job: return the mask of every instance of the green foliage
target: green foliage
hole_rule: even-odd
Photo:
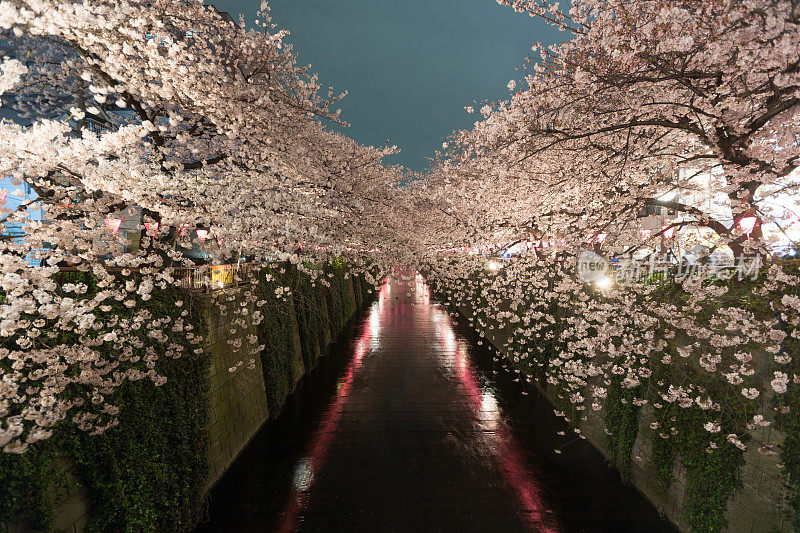
[[[119,407],[118,425],[97,436],[80,431],[67,422],[57,426],[51,439],[38,443],[22,455],[0,454],[0,522],[13,523],[22,518],[32,527],[43,530],[52,529],[56,502],[66,483],[63,465],[70,461],[90,500],[90,531],[184,531],[192,529],[201,513],[204,486],[207,474],[208,356],[204,351],[196,354],[182,332],[173,332],[166,328],[167,342],[184,345],[186,352],[179,359],[157,362],[157,371],[168,380],[159,388],[149,380],[126,382],[107,398],[106,402]],[[260,296],[271,303],[261,309],[265,317],[257,329],[259,339],[266,347],[262,356],[270,412],[279,413],[292,376],[291,359],[295,351],[295,328],[299,327],[303,358],[309,369],[323,348],[330,327],[325,309],[329,301],[337,319],[334,333],[342,329],[360,302],[367,302],[366,285],[360,277],[351,292],[344,277],[344,263],[340,261],[325,268],[332,273],[331,288],[312,287],[309,278],[286,264],[269,270],[273,278],[269,283],[263,273],[257,286]],[[154,319],[175,316],[177,300],[183,300],[188,316],[184,318],[196,334],[207,335],[198,300],[192,300],[192,294],[169,286],[166,290],[154,290],[152,299],[144,304]],[[98,291],[93,275],[82,272],[60,272],[55,279],[60,283],[87,283],[86,299]],[[111,313],[123,318],[135,312],[113,301]],[[143,349],[152,346],[163,353],[164,346],[150,338],[142,330]],[[275,288],[292,287],[292,295],[288,301],[275,296]],[[63,334],[58,342],[78,342],[76,337]]]
[[[205,353],[194,354],[196,346],[187,342],[185,333],[166,330],[167,342],[184,345],[185,353],[179,359],[157,362],[157,371],[168,379],[164,386],[158,387],[148,380],[126,382],[107,397],[106,402],[119,408],[118,425],[97,436],[88,434],[65,422],[56,427],[53,437],[19,456],[0,454],[0,496],[1,520],[11,521],[19,515],[28,516],[32,526],[41,529],[51,529],[55,508],[54,488],[63,485],[63,473],[58,463],[72,461],[90,500],[90,531],[183,531],[191,528],[199,515],[206,472],[207,375],[208,359]],[[199,307],[190,293],[169,286],[164,290],[155,290],[151,299],[143,305],[154,318],[174,317],[176,300],[184,300],[188,314],[184,321],[192,325],[194,333],[205,334]],[[89,288],[85,297],[92,297],[98,289],[91,274],[82,272],[62,272],[55,277],[59,283],[85,282]],[[150,346],[163,353],[164,346],[141,332],[142,350]],[[134,313],[116,301],[111,312],[123,317]],[[78,341],[64,334],[59,342]]]
[[[167,330],[168,342],[185,344],[186,353],[178,359],[162,362],[158,371],[168,379],[162,387],[156,387],[151,381],[127,382],[108,399],[120,408],[119,425],[96,437],[73,429],[65,438],[91,500],[91,529],[101,531],[181,531],[191,528],[197,518],[203,495],[202,491],[207,471],[206,457],[207,383],[208,356],[204,353],[194,354],[194,346],[187,344],[184,334]],[[170,287],[154,293],[146,307],[155,318],[174,316],[176,300],[188,301],[189,321],[195,332],[205,333],[199,305],[187,292]]]
[[[740,470],[744,462],[743,452],[725,440],[726,427],[719,433],[711,434],[702,426],[707,420],[707,414],[697,407],[674,409],[677,432],[675,440],[686,474],[686,494],[684,504],[685,515],[694,531],[710,533],[720,531],[729,524],[724,516],[730,496],[742,487]],[[710,441],[717,445],[717,449],[712,452],[707,451]]]
[[[776,419],[778,429],[785,433],[785,439],[780,449],[780,457],[783,464],[787,491],[787,501],[792,509],[792,521],[794,530],[800,532],[800,384],[795,379],[791,379],[788,385],[786,393],[773,399],[773,404],[778,413]],[[791,357],[791,361],[781,369],[790,377],[800,376],[800,333],[782,317],[780,323],[783,329],[788,335],[783,344],[783,352]],[[800,260],[784,262],[784,270],[796,275],[800,272]],[[791,294],[795,296],[800,295],[800,287],[795,286]]]
[[[792,414],[788,413],[783,417],[782,429],[787,433],[780,452],[781,459],[785,466],[788,493],[787,500],[792,507],[793,511],[792,521],[795,531],[800,531],[800,418],[796,409]],[[792,385],[788,391],[786,401],[795,406],[800,406],[800,387]]]
[[[345,278],[346,268],[343,261],[335,260],[324,269],[326,278],[330,284],[329,290],[326,293],[332,333],[341,331],[346,325],[356,308],[353,294],[348,290]]]
[[[651,463],[655,471],[656,481],[656,489],[662,496],[666,495],[668,490],[674,479],[673,473],[675,456],[675,450],[672,439],[668,438],[663,438],[657,433],[652,440],[652,450]]]
[[[310,277],[303,275],[298,275],[292,295],[297,321],[304,364],[307,372],[316,366],[316,361],[324,345],[321,343],[319,333],[323,326],[325,318],[322,311],[322,302],[320,298],[320,293],[311,286]]]
[[[623,478],[629,478],[632,458],[632,452],[639,430],[639,414],[640,408],[633,404],[633,400],[641,396],[642,385],[632,388],[623,388],[621,384],[622,378],[613,379],[607,391],[605,425],[607,430],[606,437],[606,445]]]
[[[293,286],[294,271],[281,263],[280,266],[268,269],[260,276],[257,288],[260,298],[268,302],[261,310],[265,318],[257,327],[258,341],[266,347],[261,353],[262,370],[265,382],[269,412],[275,415],[280,412],[292,386],[293,362],[295,351],[295,312],[291,303],[276,297],[275,290],[281,287]],[[272,276],[271,280],[267,281],[267,276]]]
[[[48,530],[52,528],[54,513],[54,504],[52,494],[52,485],[59,472],[51,443],[45,441],[32,447],[24,454],[16,454],[0,453],[0,522],[12,522],[19,517],[24,517],[35,529]]]
[[[283,263],[267,269],[260,277],[257,287],[260,297],[268,302],[261,310],[265,318],[257,328],[260,343],[265,345],[265,349],[261,354],[262,368],[266,386],[269,412],[275,417],[281,411],[286,398],[291,391],[293,379],[297,373],[295,357],[298,339],[304,370],[309,372],[316,364],[316,360],[325,348],[325,343],[338,334],[347,324],[358,308],[354,292],[345,276],[347,270],[344,262],[339,259],[322,267],[322,277],[331,284],[328,288],[318,282],[312,288],[310,278],[291,265]],[[292,292],[288,300],[276,297],[275,290],[281,287],[289,287]],[[362,303],[367,300],[362,296]]]

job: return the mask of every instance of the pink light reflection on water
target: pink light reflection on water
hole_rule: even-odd
[[[531,531],[556,533],[564,530],[553,512],[548,512],[548,506],[542,495],[542,490],[516,439],[503,420],[494,394],[490,389],[482,387],[478,380],[478,373],[471,362],[465,342],[456,338],[448,313],[436,307],[431,307],[432,317],[435,323],[445,365],[451,368],[465,392],[476,422],[485,440],[485,445],[497,463],[507,485],[513,490],[523,522]],[[452,360],[447,360],[452,354]]]
[[[377,340],[380,329],[380,321],[386,307],[384,303],[388,297],[389,285],[385,282],[379,289],[378,300],[373,304],[368,322],[364,325],[354,343],[353,358],[349,363],[343,377],[340,381],[336,395],[321,418],[320,424],[313,437],[306,454],[295,467],[291,497],[286,509],[282,514],[277,532],[288,533],[296,528],[299,515],[307,504],[309,492],[313,485],[315,473],[324,465],[330,445],[334,438],[342,413],[342,409],[352,388],[354,379],[361,366],[362,360],[372,341]]]

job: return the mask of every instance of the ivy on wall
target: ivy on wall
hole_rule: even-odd
[[[118,425],[97,436],[89,435],[64,422],[56,427],[53,437],[19,456],[0,454],[0,521],[13,522],[21,517],[34,528],[44,530],[52,529],[55,514],[56,494],[63,492],[64,479],[63,464],[72,463],[90,501],[90,531],[183,531],[191,528],[199,517],[206,474],[207,373],[208,359],[206,353],[194,353],[195,346],[187,346],[186,353],[179,358],[159,364],[158,371],[167,378],[166,384],[157,388],[150,380],[126,382],[107,398],[109,402],[119,408]],[[169,287],[152,292],[152,299],[144,304],[154,319],[173,315],[176,301],[183,300],[189,314],[184,318],[198,333],[205,334],[198,303],[189,292]],[[98,289],[92,275],[84,272],[61,272],[57,282],[86,283],[89,288],[85,297],[92,297]],[[186,343],[185,334],[167,330],[167,343]],[[164,348],[143,331],[141,338],[145,347]],[[117,302],[109,312],[124,316],[134,313]]]
[[[274,416],[280,413],[287,397],[293,388],[297,370],[294,366],[301,362],[305,373],[310,371],[315,365],[326,344],[342,331],[358,308],[356,294],[358,290],[362,304],[369,299],[367,295],[370,288],[361,276],[352,276],[340,258],[322,266],[321,280],[326,280],[327,286],[318,279],[312,287],[310,276],[298,270],[294,265],[283,263],[264,269],[259,276],[257,290],[261,298],[268,302],[261,310],[265,318],[257,328],[260,343],[266,347],[261,354],[262,367],[267,394],[269,412]],[[289,296],[284,296],[283,288],[289,288]],[[295,360],[299,349],[301,361]],[[308,269],[314,265],[304,265]]]
[[[265,318],[257,327],[258,341],[266,347],[260,354],[267,396],[268,408],[273,417],[280,412],[293,385],[292,377],[297,371],[292,367],[298,363],[294,359],[296,353],[295,334],[297,326],[291,296],[287,299],[276,296],[276,290],[280,291],[284,287],[293,287],[297,272],[289,266],[282,264],[278,266],[264,269],[259,276],[257,287],[260,299],[269,302],[260,309]]]
[[[21,516],[35,529],[51,529],[54,517],[54,483],[59,477],[60,472],[55,460],[54,447],[52,442],[46,441],[34,447],[24,454],[16,454],[0,453],[0,522],[11,522]]]
[[[643,385],[632,388],[625,388],[621,386],[622,378],[617,376],[608,387],[604,422],[607,430],[605,436],[607,448],[623,479],[629,479],[632,459],[632,452],[639,430],[639,414],[640,408],[633,403],[634,399],[640,397]]]
[[[210,362],[207,352],[188,345],[184,333],[168,331],[166,343],[183,344],[187,348],[183,357],[159,363],[158,371],[168,382],[157,388],[150,380],[125,382],[107,400],[119,408],[118,425],[95,437],[66,424],[58,425],[52,438],[32,446],[25,454],[0,454],[0,523],[24,523],[37,530],[49,530],[53,527],[57,503],[66,495],[68,482],[63,466],[72,464],[89,500],[90,514],[89,531],[190,531],[201,516],[207,470],[208,371]],[[266,346],[261,355],[270,412],[277,416],[290,390],[294,356],[300,349],[307,370],[312,368],[329,339],[343,328],[360,305],[368,301],[371,287],[360,277],[352,277],[352,287],[343,261],[324,267],[331,287],[312,286],[309,277],[287,263],[263,270],[255,289],[269,304],[261,309],[265,319],[256,327],[260,342]],[[171,287],[154,291],[145,306],[154,319],[175,315],[175,301],[184,300],[185,320],[197,334],[208,335],[200,309],[205,303],[189,292]],[[61,283],[87,283],[86,298],[94,297],[98,289],[92,274],[81,272],[61,272],[56,280]],[[124,318],[135,312],[116,302],[110,312]],[[149,345],[160,350],[164,347],[142,332],[143,350]],[[285,298],[276,297],[275,289],[289,287],[292,292]],[[328,314],[335,316],[336,326],[331,332]]]
[[[694,531],[719,531],[727,526],[726,513],[730,499],[742,486],[741,470],[744,463],[744,452],[725,437],[734,433],[746,439],[745,427],[754,414],[762,409],[761,402],[742,397],[741,389],[688,364],[681,364],[675,346],[670,346],[668,354],[650,354],[648,366],[653,375],[634,388],[622,388],[622,376],[602,385],[607,389],[604,412],[605,444],[621,474],[629,480],[633,450],[644,411],[632,401],[638,398],[648,398],[647,421],[657,427],[652,442],[652,466],[659,492],[664,496],[674,480],[676,459],[683,469],[686,480],[683,514]],[[575,326],[574,302],[561,300],[551,303],[548,315],[534,324],[535,339],[512,335],[503,348],[510,366],[538,379],[539,386],[546,388],[543,371],[554,354],[560,352],[563,341],[561,331]],[[697,312],[697,320],[711,322],[721,308],[740,308],[767,320],[776,313],[769,305],[783,296],[759,291],[752,280],[716,280],[715,285],[726,284],[718,298],[710,298]],[[781,452],[794,509],[800,504],[800,409],[790,409],[800,404],[800,383],[792,383],[783,400],[780,429],[788,434]],[[698,395],[722,409],[686,408],[664,401],[660,393],[666,392],[670,384],[693,384]],[[474,284],[465,279],[455,292],[445,287],[433,287],[438,292],[444,294],[459,292],[460,303],[480,302],[484,307],[493,296],[491,285]],[[654,279],[649,281],[656,297],[680,307],[689,305],[691,299],[680,284]],[[555,406],[576,426],[581,416],[565,398],[576,391],[558,381],[548,395],[566,400]],[[755,381],[770,372],[770,357],[754,344],[750,349],[755,357],[764,358],[761,373],[752,377]],[[476,330],[485,330],[486,314],[479,311],[468,320]],[[792,339],[784,343],[795,361],[800,360],[800,349],[789,345],[800,341]],[[527,304],[521,303],[515,311],[521,320],[525,318]],[[706,424],[720,421],[720,429],[715,433],[708,431]],[[790,376],[800,375],[800,367],[781,369]],[[591,324],[585,324],[587,334],[590,338],[596,334]],[[527,353],[528,357],[515,361],[513,353]],[[660,363],[665,355],[672,357],[673,365]],[[655,338],[671,338],[655,330]],[[800,532],[800,514],[796,514],[797,527]],[[550,284],[558,283],[557,275]]]
[[[777,412],[776,419],[778,429],[785,433],[785,439],[780,449],[780,458],[784,466],[784,473],[787,492],[787,500],[792,510],[791,521],[795,531],[800,532],[800,381],[800,332],[800,328],[791,326],[782,315],[781,324],[788,335],[783,345],[783,352],[790,357],[790,362],[782,369],[787,375],[792,377],[788,385],[787,390],[779,402],[774,399],[773,404]],[[787,264],[786,268],[796,274],[800,269],[800,260]],[[800,296],[800,287],[795,287],[792,296]]]

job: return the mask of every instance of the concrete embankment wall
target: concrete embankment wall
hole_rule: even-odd
[[[316,282],[289,264],[272,264],[244,285],[204,294],[171,287],[155,292],[147,307],[154,318],[183,315],[193,333],[170,331],[166,341],[159,343],[143,334],[143,338],[163,353],[171,343],[186,345],[186,355],[174,360],[163,356],[158,365],[167,382],[158,388],[149,380],[127,383],[110,399],[119,409],[119,425],[98,436],[90,436],[67,425],[50,439],[22,455],[0,454],[0,532],[59,531],[191,531],[202,516],[205,496],[266,421],[279,415],[286,399],[357,312],[370,301],[373,288],[362,276],[351,276],[343,264],[326,265]],[[90,273],[72,273],[66,281],[90,284],[89,297],[96,288]],[[202,336],[202,344],[192,344],[194,334]]]
[[[329,287],[318,285],[312,287],[307,277],[290,268],[281,274],[278,269],[272,272],[273,281],[262,285],[262,290],[270,291],[283,284],[292,288],[292,294],[285,299],[274,298],[261,309],[265,319],[257,325],[252,320],[256,307],[247,301],[245,292],[258,289],[254,287],[230,289],[208,296],[203,306],[208,331],[206,347],[210,355],[209,384],[208,457],[209,471],[206,483],[207,491],[218,481],[255,434],[268,419],[279,415],[286,399],[306,373],[314,368],[319,357],[324,354],[328,344],[337,338],[348,322],[370,299],[367,283],[360,277],[345,276],[344,271],[334,272]],[[247,308],[246,315],[235,311]]]
[[[784,482],[777,457],[758,454],[756,446],[750,446],[744,455],[744,465],[741,470],[743,486],[728,502],[726,516],[730,525],[725,531],[739,533],[767,533],[793,531],[790,515],[787,511]],[[643,409],[639,422],[639,429],[632,451],[630,472],[626,478],[661,512],[682,531],[689,532],[691,528],[684,515],[684,503],[687,487],[685,471],[678,456],[674,458],[673,480],[665,494],[657,490],[657,475],[651,462],[653,443],[657,432],[650,427],[649,409]],[[511,334],[510,327],[503,328],[491,319],[483,322],[468,303],[461,303],[456,309],[470,321],[470,325],[502,354]],[[581,421],[579,428],[591,443],[614,465],[613,459],[607,447],[604,433],[605,425],[605,409],[598,411],[585,411],[586,420]],[[783,442],[783,434],[770,427],[758,430],[758,442],[776,444]],[[553,388],[543,388],[537,383],[537,388],[557,410],[563,406]]]

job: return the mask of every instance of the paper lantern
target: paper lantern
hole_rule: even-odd
[[[121,219],[113,218],[106,218],[105,221],[106,226],[112,231],[112,234],[117,234],[120,228],[122,221]]]
[[[742,231],[749,236],[749,235],[753,230],[757,221],[757,218],[752,216],[744,217],[738,221],[739,226]]]

